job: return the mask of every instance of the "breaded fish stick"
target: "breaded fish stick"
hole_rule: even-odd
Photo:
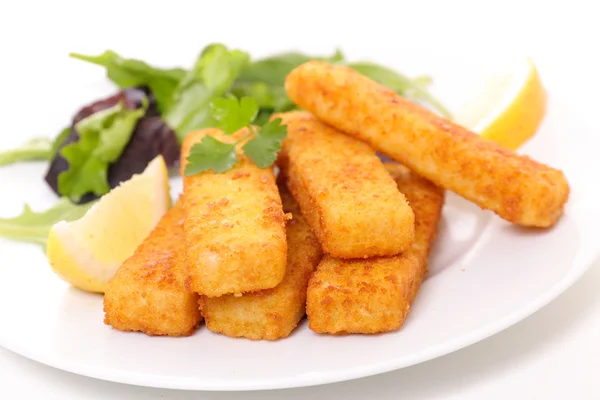
[[[355,138],[365,141],[376,149],[440,186],[453,191],[483,208],[491,210],[506,220],[523,226],[548,227],[554,224],[561,216],[570,191],[568,183],[562,172],[505,149],[426,109],[405,99],[389,89],[345,66],[333,66],[323,62],[312,61],[299,66],[288,75],[285,86],[289,96],[299,106],[311,112],[320,119]]]
[[[313,234],[300,213],[296,202],[281,183],[280,188],[284,211],[292,214],[293,218],[287,222],[288,261],[286,274],[282,282],[274,288],[250,293],[237,297],[233,295],[227,295],[216,298],[201,297],[200,306],[209,330],[234,337],[243,337],[256,340],[274,340],[287,337],[297,325],[305,313],[306,291],[309,278],[321,259],[321,248],[317,239]]]
[[[408,247],[414,239],[414,215],[403,194],[398,191],[395,183],[372,148],[322,123],[309,113],[301,112],[278,114],[288,126],[288,134],[282,145],[279,164],[287,178],[288,188],[298,202],[303,215],[321,243],[324,252],[338,258],[360,258],[396,255]]]
[[[280,197],[272,168],[261,169],[244,156],[238,148],[239,163],[230,170],[218,174],[211,170],[195,175],[183,177],[186,218],[184,224],[187,274],[189,278],[186,284],[189,290],[211,297],[215,297],[231,293],[240,294],[244,292],[272,288],[279,284],[285,275],[287,251],[284,214]],[[209,134],[221,141],[231,143],[247,133],[245,129],[230,137],[215,129],[206,129],[189,134],[183,142],[181,160],[182,176],[191,147]]]
[[[162,218],[155,228],[137,249],[133,255],[123,263],[109,283],[104,299],[105,323],[116,329],[126,331],[140,331],[150,335],[188,336],[192,334],[202,319],[197,304],[199,295],[187,291],[184,286],[185,277],[179,257],[184,251],[183,221],[184,213],[180,199]]]
[[[392,257],[361,260],[343,260],[330,257],[324,257],[310,281],[307,293],[307,312],[310,329],[318,333],[339,334],[370,334],[397,330],[403,323],[427,270],[427,259],[430,247],[436,236],[444,199],[444,191],[430,182],[411,173],[406,168],[396,164],[387,164],[388,169],[398,184],[399,189],[405,194],[415,214],[415,240],[411,248],[401,255]]]

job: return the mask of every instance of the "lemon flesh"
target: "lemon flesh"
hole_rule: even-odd
[[[149,234],[169,208],[171,204],[169,193],[168,171],[163,156],[157,156],[142,173],[134,176],[102,197],[81,219],[70,222],[61,221],[53,226],[48,237],[47,254],[52,270],[65,281],[80,289],[91,292],[104,293],[109,281],[123,262],[133,254],[135,250]]]
[[[476,94],[455,114],[455,121],[486,138],[494,141],[511,150],[517,149],[535,134],[546,112],[547,102],[547,95],[534,62],[529,58],[519,58],[510,62],[503,71],[490,75],[480,87]]]

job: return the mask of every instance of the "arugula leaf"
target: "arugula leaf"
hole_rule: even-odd
[[[277,86],[282,87],[288,74],[296,67],[310,60],[320,60],[332,63],[337,63],[343,61],[344,57],[339,48],[332,56],[326,57],[321,57],[311,56],[296,52],[290,52],[278,54],[272,56],[257,60],[247,65],[242,71],[240,75],[239,82],[262,82],[272,86]]]
[[[54,224],[63,220],[68,221],[72,221],[81,218],[96,202],[89,203],[82,205],[76,205],[72,203],[66,198],[61,198],[54,206],[45,211],[39,212],[34,212],[26,203],[21,214],[12,218],[0,218],[0,237],[3,237],[14,240],[36,243],[45,247],[50,229]]]
[[[18,148],[8,150],[0,151],[0,166],[2,166],[24,161],[45,160],[51,159],[52,155],[52,141],[46,138],[35,138],[26,142]]]
[[[76,126],[80,137],[78,141],[67,145],[61,150],[61,154],[69,164],[69,169],[60,173],[58,177],[58,190],[61,195],[69,197],[72,201],[77,202],[87,193],[92,193],[99,196],[108,192],[110,188],[107,178],[108,166],[117,160],[130,139],[137,122],[145,113],[148,105],[146,100],[141,108],[133,110],[127,109],[122,102],[114,106],[96,113],[80,121]]]
[[[276,119],[268,122],[259,130],[255,133],[255,137],[245,144],[243,148],[245,154],[260,168],[266,168],[272,165],[277,158],[277,155],[281,148],[281,143],[287,134],[287,127],[281,124],[281,118]]]
[[[204,171],[212,170],[217,173],[223,172],[229,170],[238,162],[235,144],[227,144],[219,141],[210,136],[205,136],[200,143],[195,144],[190,150],[190,154],[187,159],[188,163],[186,166],[184,173],[187,176],[194,175]]]
[[[198,129],[215,126],[216,122],[210,113],[209,105],[212,100],[220,97],[230,90],[233,83],[237,78],[241,70],[249,59],[249,55],[245,52],[238,50],[230,50],[222,44],[214,44],[206,47],[202,52],[191,70],[182,78],[174,92],[171,105],[163,115],[164,120],[176,132],[180,142],[191,131]]]
[[[256,117],[259,109],[257,102],[253,97],[245,97],[238,101],[236,97],[230,94],[223,98],[215,99],[211,104],[212,114],[215,119],[219,122],[218,127],[223,130],[226,134],[232,134],[242,128],[251,124]]]
[[[105,52],[96,56],[89,56],[71,52],[70,56],[74,58],[92,63],[106,68],[108,78],[121,88],[144,85],[149,87],[155,96],[159,112],[163,112],[170,107],[174,92],[178,85],[180,80],[186,75],[186,71],[180,68],[163,69],[152,66],[140,60],[124,58],[115,52],[107,49]]]
[[[379,65],[367,62],[359,62],[346,64],[351,68],[364,75],[395,91],[399,94],[417,100],[422,101],[430,105],[443,115],[449,118],[451,117],[450,112],[436,99],[425,89],[423,85],[408,77],[400,73]],[[420,77],[420,82],[424,79]]]
[[[239,79],[235,82],[231,91],[237,98],[250,97],[255,98],[260,108],[260,118],[255,122],[261,127],[269,118],[272,113],[289,111],[296,108],[295,104],[288,97],[284,87],[285,78],[296,67],[310,60],[316,59],[334,63],[343,62],[344,56],[338,49],[333,55],[326,57],[312,56],[296,52],[283,53],[257,60],[247,65],[241,72]]]

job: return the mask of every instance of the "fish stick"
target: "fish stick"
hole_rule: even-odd
[[[155,228],[136,250],[132,256],[124,262],[110,281],[104,297],[105,323],[118,330],[127,331],[141,331],[148,335],[188,336],[192,334],[202,319],[197,304],[199,295],[186,291],[184,284],[185,277],[179,257],[184,251],[184,241],[183,228],[184,212],[180,199],[162,218]]]
[[[297,204],[281,183],[280,190],[284,211],[293,215],[292,219],[287,222],[287,241],[288,245],[287,270],[283,281],[274,288],[250,293],[237,297],[233,295],[227,295],[216,298],[201,297],[200,307],[204,316],[206,325],[209,330],[233,337],[243,337],[255,340],[275,340],[287,337],[294,329],[305,314],[306,290],[309,278],[319,262],[322,255],[320,244],[301,215]]]
[[[211,170],[190,176],[183,176],[185,205],[184,233],[186,246],[186,265],[188,278],[186,284],[189,290],[211,297],[217,297],[228,293],[240,294],[245,292],[273,288],[281,282],[285,274],[287,249],[284,216],[281,200],[276,183],[273,168],[260,168],[243,155],[240,145],[238,149],[239,163],[229,170],[218,174]],[[188,134],[182,146],[181,166],[182,176],[192,146],[209,135],[223,142],[232,143],[247,133],[246,128],[229,137],[218,129],[206,129]]]
[[[392,331],[400,328],[405,320],[427,270],[427,260],[429,251],[436,236],[444,200],[444,191],[430,182],[412,173],[406,168],[397,164],[385,164],[396,181],[400,190],[405,194],[415,214],[415,241],[405,253],[393,257],[358,260],[343,260],[327,256],[322,260],[310,281],[307,293],[307,311],[309,328],[317,333],[338,334],[372,334]]]
[[[288,127],[288,134],[282,145],[278,164],[287,178],[288,188],[298,202],[302,213],[321,243],[324,252],[338,258],[360,258],[396,255],[408,247],[414,239],[414,215],[403,194],[399,192],[395,183],[372,148],[365,144],[325,125],[306,112],[291,112],[278,115]]]
[[[311,112],[320,119],[353,137],[364,141],[382,153],[399,162],[439,186],[452,191],[486,209],[491,210],[503,219],[519,225],[535,227],[551,227],[560,217],[569,196],[570,188],[563,172],[508,150],[400,96],[391,90],[345,66],[334,66],[320,61],[311,61],[299,66],[287,76],[285,87],[290,98],[299,106]]]

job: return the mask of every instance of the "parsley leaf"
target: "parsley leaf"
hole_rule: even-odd
[[[45,247],[50,229],[54,224],[64,220],[69,222],[80,218],[92,207],[95,202],[88,203],[83,205],[78,205],[71,203],[68,199],[63,197],[52,207],[45,211],[39,212],[35,212],[26,204],[21,214],[12,218],[0,218],[0,237],[3,237],[14,240],[36,243]]]
[[[35,138],[26,142],[18,148],[8,150],[0,151],[0,166],[26,161],[43,160],[49,160],[52,156],[52,141],[46,138]]]
[[[127,109],[121,101],[114,106],[96,113],[80,121],[76,126],[80,136],[78,141],[67,145],[61,150],[61,154],[69,164],[69,169],[60,173],[58,177],[58,190],[61,195],[68,197],[76,203],[86,194],[91,192],[98,196],[102,195],[108,192],[110,188],[107,178],[108,169],[109,165],[117,160],[130,139],[138,120],[145,114],[148,104],[146,100],[141,108],[133,110]]]
[[[236,97],[232,95],[228,95],[227,97],[214,100],[211,104],[213,118],[214,117],[219,123],[218,127],[223,130],[226,134],[232,134],[244,127],[249,126],[256,117],[259,109],[257,102],[254,98],[249,97],[245,97],[238,101]]]
[[[204,171],[212,170],[217,173],[223,172],[232,168],[238,163],[235,144],[229,144],[223,143],[210,136],[205,136],[200,143],[195,144],[190,150],[190,154],[187,159],[188,163],[186,166],[184,173],[187,176],[194,175]]]
[[[279,118],[270,121],[265,124],[255,133],[255,137],[245,144],[243,148],[245,154],[260,168],[266,168],[272,165],[277,158],[277,155],[281,148],[281,143],[287,134],[287,130],[286,126],[281,124],[282,120]]]
[[[249,133],[232,144],[223,143],[212,137],[208,136],[204,137],[201,142],[193,146],[187,159],[188,163],[185,169],[185,175],[190,176],[211,169],[218,173],[227,171],[237,164],[236,145],[250,137],[254,136],[242,147],[245,155],[260,168],[267,168],[274,163],[281,148],[281,143],[287,134],[287,127],[281,124],[282,120],[280,118],[267,122],[260,128],[252,126],[253,121],[257,118],[259,109],[257,102],[254,98],[244,97],[239,100],[232,95],[228,95],[224,98],[212,101],[213,118],[220,122],[220,127],[229,135],[245,127],[249,127]]]

